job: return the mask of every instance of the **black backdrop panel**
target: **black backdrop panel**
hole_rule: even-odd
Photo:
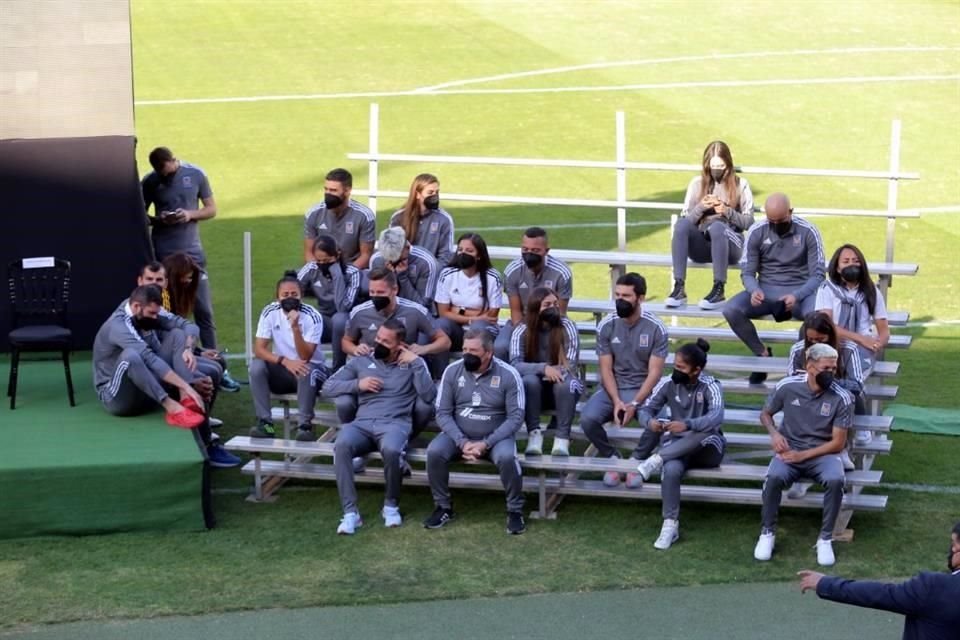
[[[10,311],[6,283],[8,262],[26,257],[51,256],[65,258],[73,264],[69,319],[77,349],[89,349],[100,325],[133,288],[139,268],[153,257],[140,189],[135,156],[135,138],[131,136],[101,137],[16,140],[0,140],[0,272],[4,281],[0,298],[0,350],[9,350],[7,336],[10,329]]]

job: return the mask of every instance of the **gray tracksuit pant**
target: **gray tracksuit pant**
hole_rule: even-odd
[[[98,394],[103,405],[110,414],[122,416],[136,415],[145,411],[155,404],[159,404],[169,396],[161,382],[147,367],[138,353],[131,349],[125,349],[122,353],[115,372],[110,384],[99,389]],[[180,356],[186,347],[186,335],[182,330],[175,329],[164,332],[157,355],[173,369],[176,374],[188,382],[192,382],[201,372],[191,372]]]
[[[315,404],[317,392],[327,377],[327,370],[319,364],[310,363],[311,371],[306,377],[296,377],[281,365],[272,363],[256,358],[251,363],[249,369],[249,384],[254,403],[256,418],[272,422],[270,399],[270,393],[282,394],[297,393],[300,424],[310,424],[315,414]]]
[[[427,470],[432,495],[436,506],[448,509],[452,508],[451,496],[449,488],[449,466],[451,462],[461,459],[461,450],[451,438],[442,432],[430,444],[427,451]],[[497,466],[506,495],[507,512],[519,512],[523,510],[524,504],[522,473],[516,454],[516,440],[511,437],[498,442],[484,455]]]
[[[619,455],[618,451],[610,442],[603,425],[614,418],[613,413],[614,405],[604,388],[598,387],[588,400],[581,413],[581,426],[589,441],[597,448],[599,457],[606,458]],[[639,389],[618,389],[621,402],[631,402]]]
[[[413,438],[420,434],[433,419],[435,415],[435,408],[433,404],[424,401],[417,396],[414,405],[412,419],[412,430],[409,438]],[[358,408],[358,397],[354,394],[345,394],[334,397],[334,403],[340,424],[344,425],[355,420]]]
[[[764,532],[775,532],[782,493],[783,489],[791,485],[802,477],[811,478],[824,487],[822,524],[820,534],[820,539],[831,539],[834,527],[841,508],[845,478],[843,466],[839,454],[828,454],[797,464],[788,464],[774,456],[767,470],[767,476],[763,486],[762,527]]]
[[[672,242],[673,276],[675,280],[686,280],[687,258],[699,263],[712,263],[714,281],[726,283],[728,266],[735,264],[739,261],[743,249],[728,236],[729,226],[722,222],[716,221],[710,224],[705,232],[686,217],[681,217],[675,225]]]
[[[559,383],[546,382],[540,375],[528,374],[522,376],[525,395],[525,423],[528,431],[540,428],[540,412],[553,407],[556,413],[556,437],[569,439],[579,394],[572,391],[569,380],[565,380]]]
[[[793,288],[783,288],[768,286],[762,286],[765,297],[764,302],[757,306],[753,306],[750,301],[751,295],[748,291],[742,291],[729,300],[722,309],[723,315],[734,332],[754,354],[759,356],[766,355],[766,347],[760,339],[752,320],[770,314],[773,304],[782,296],[793,293]],[[793,309],[792,315],[794,319],[803,319],[806,315],[814,310],[816,298],[815,293],[797,301]]]
[[[217,349],[217,338],[208,273],[201,269],[195,299],[194,318],[200,334],[200,340],[204,348],[211,349]]]
[[[667,446],[660,448],[658,453],[663,461],[661,477],[662,518],[679,520],[681,493],[681,480],[688,469],[717,467],[723,459],[723,451],[712,445],[704,445],[702,441],[717,434],[692,432],[680,438],[673,438]],[[632,457],[642,460],[650,456],[661,440],[662,434],[645,429]]]
[[[337,486],[344,513],[358,512],[357,497],[352,459],[357,456],[363,456],[375,449],[379,450],[383,460],[385,484],[385,493],[384,506],[398,507],[402,478],[400,458],[410,436],[410,423],[375,420],[360,420],[342,426],[336,436],[334,460]]]

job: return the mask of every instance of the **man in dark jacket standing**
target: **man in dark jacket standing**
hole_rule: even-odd
[[[903,640],[960,640],[960,521],[953,528],[947,558],[948,573],[922,572],[905,582],[897,584],[850,580],[829,576],[806,570],[800,572],[802,593],[813,588],[820,598],[842,603],[894,612],[905,616]]]

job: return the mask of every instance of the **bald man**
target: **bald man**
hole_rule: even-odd
[[[762,357],[772,356],[772,350],[760,341],[753,319],[770,315],[778,322],[801,318],[814,310],[817,290],[825,278],[825,258],[822,240],[819,232],[813,224],[793,214],[789,199],[784,193],[774,193],[766,199],[764,219],[755,223],[748,230],[740,263],[742,280],[745,290],[728,301],[723,310],[723,314],[731,328],[755,355]],[[767,373],[755,372],[750,375],[750,384],[761,384],[767,377]]]

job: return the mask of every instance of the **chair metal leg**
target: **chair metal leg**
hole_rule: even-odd
[[[71,407],[75,407],[74,387],[73,386],[69,360],[69,349],[62,350],[62,354],[69,401]]]
[[[18,370],[19,366],[20,352],[17,347],[12,347],[10,377],[8,389],[8,394],[10,398],[10,409],[15,410],[15,402],[18,378]]]

